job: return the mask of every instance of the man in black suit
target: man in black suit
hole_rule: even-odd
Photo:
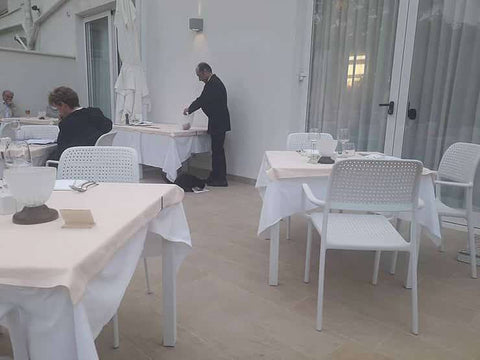
[[[111,120],[105,117],[100,109],[96,108],[86,108],[80,107],[77,93],[73,90],[67,87],[58,87],[51,92],[49,96],[49,104],[57,109],[60,117],[59,128],[59,134],[57,140],[57,152],[55,158],[57,161],[66,148],[77,146],[93,146],[101,135],[109,132],[112,128],[112,124]]]
[[[200,63],[195,70],[199,80],[205,83],[204,89],[201,94],[188,108],[184,109],[184,115],[190,114],[201,108],[208,118],[208,132],[211,138],[212,158],[212,170],[210,175],[206,180],[207,185],[228,187],[226,176],[226,162],[224,148],[225,136],[226,132],[231,130],[229,113],[227,105],[227,94],[225,86],[222,82],[212,71],[211,67],[206,63]]]

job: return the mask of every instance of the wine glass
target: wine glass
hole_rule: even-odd
[[[24,141],[11,141],[6,147],[5,152],[4,150],[5,167],[8,168],[23,167],[27,167],[32,166],[32,162],[30,149],[28,143]]]
[[[316,151],[317,147],[317,143],[319,139],[319,134],[320,130],[317,128],[311,128],[309,129],[308,138],[308,139],[310,143],[311,156]]]
[[[344,155],[345,144],[350,141],[350,136],[349,129],[347,128],[343,128],[338,130],[338,140],[341,144],[341,156],[345,156]]]

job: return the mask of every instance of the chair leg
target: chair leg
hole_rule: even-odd
[[[118,313],[115,313],[114,317],[112,318],[113,326],[113,347],[114,349],[118,349],[119,347],[119,332],[118,317]]]
[[[398,251],[394,251],[393,253],[392,251],[392,256],[390,270],[390,274],[393,275],[395,274],[396,270],[397,261],[398,257]]]
[[[445,252],[446,248],[446,240],[442,233],[441,235],[441,243],[439,248],[440,252]],[[440,231],[441,233],[442,227],[442,219],[440,215],[438,218],[439,219]]]
[[[476,246],[474,233],[474,229],[472,216],[468,216],[467,222],[468,234],[468,240],[470,253],[471,273],[472,278],[477,278],[476,252]]]
[[[398,258],[398,251],[394,251],[392,254],[391,264],[390,267],[390,271],[389,271],[391,275],[394,275],[396,271],[397,262]],[[400,219],[397,217],[395,217],[395,229],[399,232],[400,223]]]
[[[379,250],[378,249],[375,253],[374,268],[372,280],[372,284],[375,285],[377,285],[378,279],[379,267],[381,255],[381,251]]]
[[[290,236],[291,230],[291,217],[289,216],[286,220],[286,239],[288,240],[292,237]]]
[[[410,265],[410,269],[412,276],[412,289],[411,293],[412,309],[412,333],[418,336],[418,294],[417,271],[417,261],[418,251],[414,250],[410,252],[410,257],[413,258]]]
[[[310,270],[311,254],[312,234],[312,223],[310,219],[308,221],[307,234],[306,255],[305,261],[304,280],[305,283],[309,283],[310,279]]]
[[[144,263],[145,275],[147,290],[147,294],[151,294],[153,293],[150,286],[149,275],[148,268],[147,259],[148,258],[144,257]]]
[[[318,331],[322,331],[323,316],[323,312],[324,290],[325,266],[325,259],[326,251],[325,244],[321,243],[320,255],[319,268],[319,283],[318,288],[317,311],[316,328]]]
[[[418,263],[420,247],[421,237],[421,228],[419,227],[415,230],[416,234],[417,241],[416,252],[415,257],[413,257],[410,252],[409,261],[406,285],[404,286],[408,289],[411,289],[413,285],[412,282],[413,274],[411,270],[412,268],[411,266],[413,261],[414,261],[416,272],[418,268]]]

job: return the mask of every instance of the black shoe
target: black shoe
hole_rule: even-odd
[[[217,180],[207,179],[206,183],[208,186],[217,187],[228,187],[228,184],[226,180]]]

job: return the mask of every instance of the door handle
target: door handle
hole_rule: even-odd
[[[379,104],[379,106],[384,107],[388,107],[387,113],[390,115],[392,115],[394,112],[394,101],[390,101],[389,103]]]
[[[415,120],[417,116],[417,110],[413,108],[410,108],[410,102],[408,102],[408,104],[407,117],[411,120]]]

